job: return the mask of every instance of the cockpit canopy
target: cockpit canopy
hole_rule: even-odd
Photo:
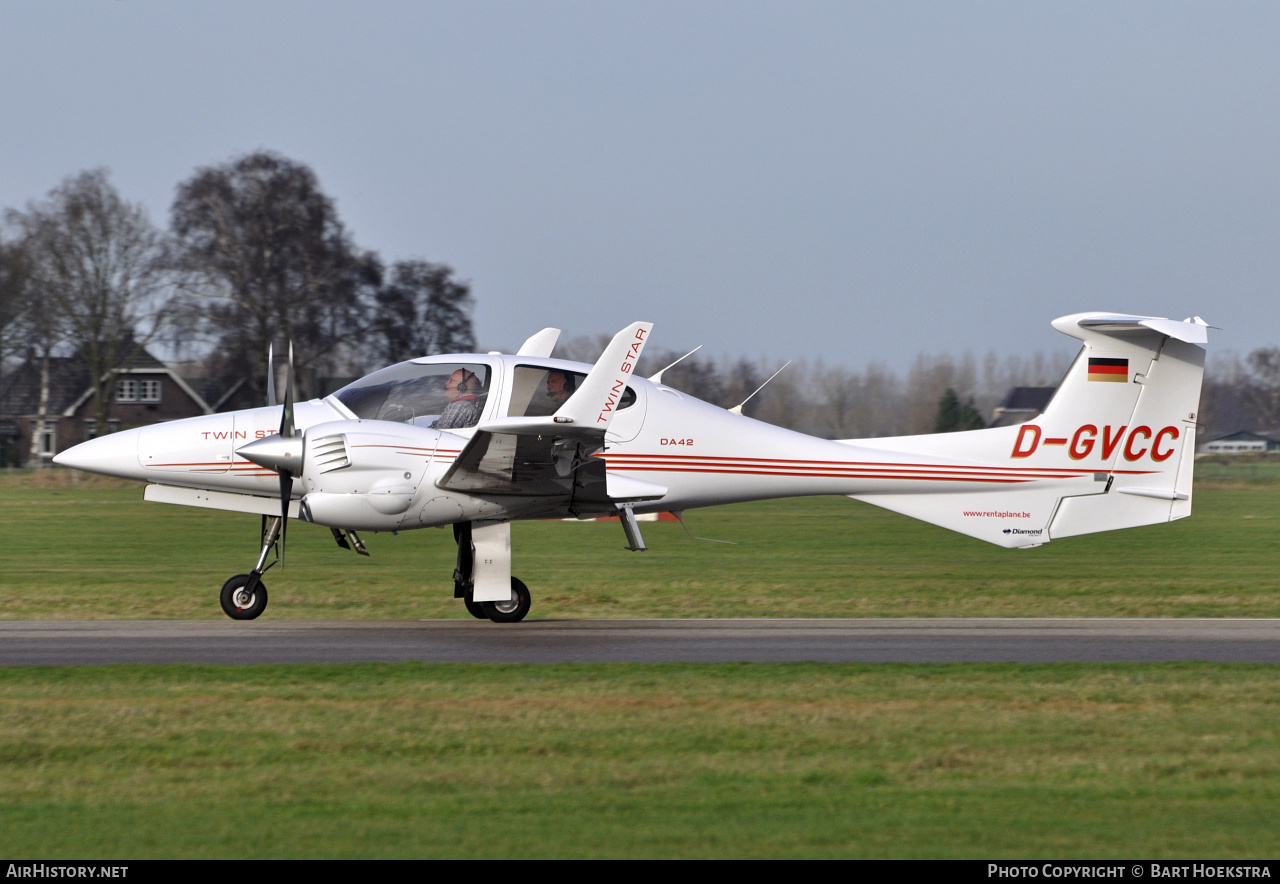
[[[481,362],[462,362],[410,361],[385,368],[352,383],[332,395],[358,418],[407,423],[444,430],[476,426],[486,408],[491,391],[502,386],[496,383],[497,366]],[[554,414],[587,378],[586,373],[555,366],[519,364],[512,368],[506,400],[493,413],[509,416],[548,416]],[[629,408],[636,403],[636,391],[627,386],[616,408],[619,412]]]
[[[474,426],[478,422],[490,390],[492,371],[490,366],[480,363],[432,363],[406,362],[375,372],[337,391],[334,396],[358,418],[410,423],[430,427],[441,423],[440,429]]]

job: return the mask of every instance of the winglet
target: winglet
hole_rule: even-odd
[[[551,419],[556,423],[607,431],[619,402],[654,324],[645,322],[636,322],[617,333],[606,348],[592,370]]]
[[[561,333],[560,329],[549,327],[543,329],[527,339],[515,355],[524,356],[546,358],[550,357]]]

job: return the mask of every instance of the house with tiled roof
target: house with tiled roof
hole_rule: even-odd
[[[55,454],[90,438],[115,431],[213,412],[208,403],[187,381],[143,348],[128,366],[113,370],[114,382],[110,388],[110,408],[105,426],[100,426],[93,402],[93,385],[86,365],[79,357],[51,357],[48,361],[48,400],[43,418],[40,413],[41,379],[41,360],[31,358],[0,382],[0,465],[46,466]],[[32,433],[38,434],[36,458],[31,457]]]

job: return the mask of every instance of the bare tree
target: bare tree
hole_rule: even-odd
[[[717,369],[714,361],[707,359],[700,359],[696,356],[685,359],[664,374],[664,384],[688,393],[696,398],[724,407],[731,407],[738,402],[729,402],[725,392],[726,380]]]
[[[900,382],[895,374],[883,365],[872,363],[861,373],[840,367],[828,369],[820,365],[813,371],[811,387],[818,396],[814,433],[832,438],[863,438],[906,433],[907,419]]]
[[[1242,391],[1242,398],[1256,429],[1272,429],[1280,424],[1280,347],[1258,348],[1247,356],[1246,361],[1250,371],[1248,381]]]
[[[186,300],[182,316],[187,328],[205,334],[215,342],[224,372],[247,379],[257,400],[265,394],[265,355],[270,342],[280,350],[288,340],[294,343],[301,385],[305,393],[309,378],[350,358],[353,345],[360,345],[367,318],[368,295],[381,284],[381,263],[372,252],[359,252],[339,219],[332,200],[324,193],[310,167],[270,152],[257,152],[218,166],[201,168],[179,185],[170,216],[174,238],[173,266],[181,271]]]
[[[965,354],[959,366],[950,354],[931,356],[919,354],[908,373],[907,392],[908,433],[930,433],[936,421],[938,403],[949,388],[959,395],[972,396],[976,380],[976,368],[972,354]]]
[[[40,457],[41,431],[47,419],[50,396],[50,359],[52,352],[66,339],[65,326],[61,312],[50,308],[39,298],[33,283],[30,262],[23,241],[14,241],[0,246],[0,398],[0,413],[8,411],[9,384],[3,382],[4,369],[9,360],[19,354],[25,355],[29,362],[38,363],[38,392],[36,418],[31,430],[27,456],[27,463],[39,466],[45,463]]]
[[[759,420],[776,425],[808,432],[813,431],[815,405],[810,394],[806,380],[807,371],[801,366],[788,367],[768,384],[760,394],[753,398],[743,411]],[[729,402],[730,407],[738,402]],[[741,399],[735,395],[733,399]]]
[[[1262,428],[1261,424],[1255,424],[1251,413],[1250,390],[1252,382],[1237,353],[1230,351],[1213,354],[1207,361],[1198,409],[1198,424],[1206,434],[1218,434],[1251,428]]]
[[[858,414],[862,390],[861,378],[855,373],[843,367],[828,368],[820,362],[812,374],[813,387],[818,396],[818,433],[829,438],[851,438],[859,435]]]
[[[740,404],[751,397],[743,406],[742,413],[748,416],[757,416],[761,407],[778,389],[776,380],[757,395],[753,395],[764,381],[774,372],[763,374],[761,369],[754,360],[743,357],[731,362],[726,362],[723,370],[722,393],[722,404],[731,408]]]
[[[25,253],[19,243],[0,240],[0,378],[2,378],[9,360],[20,352],[29,337],[26,326],[29,318],[29,271]]]
[[[455,278],[450,266],[419,260],[397,262],[393,267],[389,284],[384,285],[376,294],[377,312],[371,324],[377,339],[378,356],[389,363],[431,354],[474,351],[476,344],[471,317],[473,302],[468,284]]]
[[[42,201],[30,204],[25,211],[9,211],[7,221],[19,232],[31,309],[28,323],[45,360],[54,343],[62,338],[74,347],[88,368],[93,394],[93,412],[105,427],[112,401],[113,370],[129,364],[163,324],[168,306],[166,278],[162,262],[162,236],[150,223],[142,206],[125,202],[109,182],[106,170],[85,171],[64,181]]]
[[[31,321],[34,314],[30,297],[29,272],[25,254],[19,243],[0,240],[0,414],[10,414],[10,387],[6,375],[15,356],[32,346],[34,328]],[[7,451],[8,439],[0,436],[0,466],[16,457],[16,451]],[[46,355],[42,374],[45,411],[48,403],[48,364]]]

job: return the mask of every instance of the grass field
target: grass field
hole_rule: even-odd
[[[38,668],[0,670],[0,852],[11,857],[662,857],[820,857],[1257,858],[1280,852],[1280,670],[1273,666],[1175,665],[712,665],[488,666],[404,664],[343,666]]]
[[[1274,856],[1280,846],[1280,667],[1238,665],[481,665],[374,664],[345,666],[137,666],[0,668],[0,852],[15,857],[784,857],[1229,858]],[[735,545],[689,540],[678,524],[646,524],[650,553],[628,554],[618,524],[517,523],[516,570],[534,589],[534,617],[871,616],[1280,616],[1276,579],[1278,480],[1232,472],[1230,463],[1196,489],[1194,516],[1179,523],[1055,542],[1035,551],[1004,551],[845,499],[783,501],[690,513],[691,530]],[[138,486],[56,472],[0,476],[0,618],[221,618],[215,592],[226,577],[251,565],[257,529],[255,518],[144,503]],[[270,618],[463,617],[451,594],[452,536],[439,530],[369,537],[371,560],[336,549],[325,531],[294,523],[286,572],[270,571]]]
[[[1280,452],[1230,455],[1203,455],[1198,457],[1195,466],[1195,475],[1198,481],[1222,481],[1280,480]]]
[[[1061,540],[1033,550],[1007,551],[844,498],[787,500],[693,511],[686,518],[693,533],[733,544],[691,540],[675,522],[643,525],[650,552],[629,553],[618,523],[520,522],[513,527],[514,571],[532,588],[534,617],[872,617],[897,616],[1280,617],[1280,480],[1200,482],[1191,518],[1176,523]],[[253,566],[259,520],[252,516],[145,503],[140,485],[94,479],[52,470],[47,476],[0,475],[0,619],[221,618],[216,593],[225,579]],[[450,531],[430,529],[365,537],[373,556],[367,559],[336,548],[326,529],[294,521],[290,528],[287,567],[268,572],[269,618],[414,618],[467,617],[451,591],[455,550]]]

